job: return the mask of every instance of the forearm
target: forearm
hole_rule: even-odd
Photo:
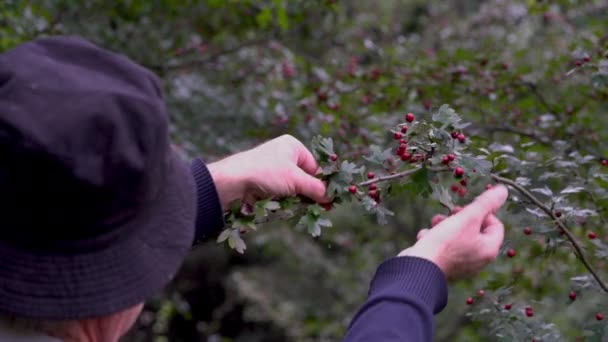
[[[345,342],[373,341],[432,341],[434,329],[434,314],[442,310],[447,301],[447,289],[445,277],[441,270],[428,260],[412,257],[397,257],[387,261],[380,266],[377,271],[369,291],[369,298],[356,315],[352,322],[344,339]]]

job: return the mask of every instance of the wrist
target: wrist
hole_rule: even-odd
[[[447,265],[443,262],[440,256],[442,254],[438,252],[436,246],[422,246],[419,242],[412,246],[402,251],[397,255],[400,257],[408,256],[412,257],[416,257],[428,260],[437,266],[443,273],[449,279],[449,274]]]
[[[208,168],[214,183],[216,187],[222,208],[224,212],[229,209],[232,203],[243,198],[245,191],[245,185],[246,181],[235,175],[230,172],[230,167],[226,167],[226,161],[222,160],[208,165]]]

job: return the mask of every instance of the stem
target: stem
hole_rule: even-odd
[[[425,167],[421,166],[413,169],[406,170],[401,172],[389,175],[376,178],[362,182],[358,183],[357,186],[361,187],[376,183],[382,182],[394,179],[405,177],[410,175]],[[435,172],[440,172],[451,171],[451,169],[445,168],[428,168],[428,170]]]
[[[588,260],[584,254],[581,246],[576,240],[574,236],[560,219],[558,219],[553,211],[545,205],[530,192],[512,180],[498,176],[493,174],[492,177],[495,181],[508,185],[514,188],[534,203],[539,208],[545,212],[550,217],[554,220],[564,233],[572,244],[575,250],[577,256],[592,275],[598,283],[601,288],[606,292],[608,292],[608,285],[602,281],[598,273]]]

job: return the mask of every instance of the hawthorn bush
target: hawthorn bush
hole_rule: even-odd
[[[448,213],[456,206],[466,204],[486,188],[500,182],[510,188],[509,202],[499,214],[508,232],[499,258],[478,277],[451,285],[449,306],[437,318],[437,340],[573,341],[603,341],[607,339],[608,287],[608,159],[604,142],[608,135],[608,3],[604,1],[335,1],[323,0],[211,1],[126,1],[122,2],[45,0],[37,2],[7,0],[0,7],[0,49],[46,34],[79,34],[128,56],[158,73],[165,85],[166,102],[173,116],[173,139],[189,156],[201,155],[209,161],[281,134],[292,134],[308,144],[318,159],[334,203],[324,207],[300,198],[274,199],[233,207],[226,216],[227,226],[217,239],[235,250],[210,242],[195,249],[171,289],[149,304],[130,340],[190,340],[225,338],[236,340],[339,340],[357,307],[363,302],[369,281],[377,264],[413,243],[417,230],[429,226],[433,213]]]

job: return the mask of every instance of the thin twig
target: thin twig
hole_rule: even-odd
[[[514,188],[533,202],[536,206],[542,210],[550,217],[554,220],[564,233],[572,244],[578,257],[595,279],[604,291],[608,293],[608,285],[603,282],[595,269],[587,259],[583,252],[582,248],[573,235],[561,220],[559,220],[553,211],[545,205],[531,193],[523,187],[512,180],[493,174],[492,177],[497,182],[512,186]]]
[[[224,49],[210,54],[206,57],[201,59],[193,60],[180,63],[165,65],[148,65],[147,67],[153,70],[160,71],[172,71],[199,66],[210,63],[214,62],[221,57],[227,55],[237,52],[244,48],[263,44],[268,42],[272,38],[266,37],[262,37],[264,38],[255,39],[248,41],[242,43],[235,46]]]
[[[406,177],[418,171],[424,167],[420,166],[422,167],[418,167],[393,174],[376,178],[362,182],[356,185],[360,187],[365,186],[372,184],[386,181],[399,178]],[[440,172],[451,171],[451,169],[445,168],[428,168],[429,171]]]

